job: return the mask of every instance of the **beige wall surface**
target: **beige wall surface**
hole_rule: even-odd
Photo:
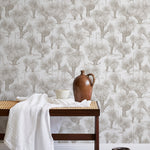
[[[46,93],[50,96],[54,96],[54,89],[70,89],[72,92],[72,83],[75,77],[80,74],[80,70],[84,69],[87,73],[91,73],[95,74],[96,80],[93,91],[92,99],[99,101],[101,109],[100,124],[100,143],[150,143],[150,93],[150,25],[150,0],[4,0],[0,2],[0,100],[15,100],[16,96],[28,96],[34,93]],[[87,132],[92,132],[92,118],[68,118],[68,121],[64,122],[61,127],[60,132],[71,131]]]

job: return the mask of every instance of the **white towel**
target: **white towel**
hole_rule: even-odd
[[[69,101],[59,100],[52,98],[48,98],[47,94],[34,94],[26,100],[17,104],[13,107],[10,110],[4,141],[5,144],[12,150],[54,150],[54,143],[51,135],[50,118],[49,113],[49,109],[53,107],[69,107],[73,106],[80,107],[84,106],[85,107],[90,106],[90,101],[85,100],[81,103],[72,101],[72,102]]]
[[[53,107],[90,107],[91,101],[88,100],[88,102],[86,99],[81,102],[77,102],[72,98],[62,99],[58,99],[54,97],[50,97],[49,99],[49,103],[53,104]]]

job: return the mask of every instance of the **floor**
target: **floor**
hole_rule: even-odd
[[[56,143],[55,146],[55,150],[94,150],[93,145],[93,143]],[[100,150],[113,150],[111,149],[115,147],[119,147],[121,146],[130,148],[132,150],[150,150],[150,144],[101,144],[100,146]],[[0,143],[0,150],[10,150],[2,143]]]

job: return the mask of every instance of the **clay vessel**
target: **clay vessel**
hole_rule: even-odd
[[[83,70],[81,70],[81,74],[74,79],[73,86],[73,90],[75,101],[81,102],[81,101],[85,99],[90,100],[91,100],[93,86],[95,82],[95,78],[93,74],[92,73],[85,75],[85,71]],[[93,79],[92,81],[89,77],[91,76]]]

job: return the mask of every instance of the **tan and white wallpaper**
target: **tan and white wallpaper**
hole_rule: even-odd
[[[28,96],[35,92],[42,93],[46,93],[50,96],[55,96],[54,89],[58,89],[62,88],[69,89],[72,93],[72,84],[75,77],[80,74],[80,70],[83,69],[88,73],[93,73],[96,77],[96,82],[93,91],[92,99],[99,101],[101,109],[100,124],[100,143],[150,143],[150,0],[0,0],[0,100],[15,100],[16,96]],[[64,121],[59,132],[72,131],[92,132],[93,120],[89,118],[68,118],[68,121]],[[1,129],[3,124],[0,124]]]

